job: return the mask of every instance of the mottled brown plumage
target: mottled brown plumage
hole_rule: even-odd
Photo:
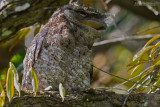
[[[35,37],[27,50],[26,55],[24,61],[24,71],[22,85],[22,90],[28,90],[32,89],[30,73],[32,66],[35,71],[37,76],[39,85],[39,89],[43,90],[47,87],[51,85],[54,90],[57,90],[59,83],[62,83],[66,90],[80,90],[86,88],[90,86],[90,74],[92,69],[92,65],[91,48],[95,40],[100,37],[100,33],[95,29],[91,27],[89,27],[87,23],[85,24],[86,21],[92,22],[96,23],[96,28],[102,27],[98,25],[105,25],[104,20],[106,18],[105,15],[98,12],[93,9],[84,6],[80,7],[75,4],[71,4],[57,9],[49,20],[45,25],[41,27],[40,31]]]

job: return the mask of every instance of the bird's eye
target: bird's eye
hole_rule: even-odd
[[[87,16],[87,14],[85,12],[81,11],[77,12],[82,16],[85,17],[83,16]]]

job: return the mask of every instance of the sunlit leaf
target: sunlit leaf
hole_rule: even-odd
[[[14,85],[16,89],[19,93],[19,97],[20,96],[21,86],[20,86],[18,73],[15,67],[12,62],[8,63],[10,64],[10,69],[11,67],[13,74],[14,72]]]
[[[18,53],[11,58],[10,62],[12,62],[13,63],[15,67],[17,67],[21,64],[19,63],[22,63],[25,56],[26,51],[22,51]]]
[[[141,79],[144,78],[150,73],[154,71],[154,67],[156,66],[152,66],[149,70],[145,71],[147,72],[145,73],[141,76]]]
[[[137,89],[138,94],[139,93],[143,91],[146,87],[147,84],[148,86],[147,82],[149,82],[149,78],[147,77],[145,77],[141,79],[136,83],[132,86],[133,87],[128,90]],[[138,83],[140,84],[137,84]]]
[[[140,64],[135,67],[134,68],[131,73],[131,75],[135,75],[134,76],[139,74],[142,70],[143,69],[142,64]]]
[[[0,107],[3,107],[5,100],[5,91],[3,89],[1,82],[0,83]]]
[[[155,46],[151,51],[151,55],[159,46],[160,48],[160,41],[158,43],[157,42]]]
[[[153,86],[149,91],[148,93],[155,92],[155,90],[156,90],[159,85],[160,87],[160,77],[153,85]],[[156,88],[156,86],[157,86],[157,87]]]
[[[139,80],[140,82],[138,83],[141,83],[137,85],[136,88],[138,91],[137,92],[139,93],[143,91],[147,86],[145,85],[149,85],[150,81],[150,79],[147,75],[147,77],[145,77]]]
[[[146,53],[142,54],[142,56],[140,57],[140,61],[144,61],[145,62],[149,61],[149,55]]]
[[[12,68],[9,68],[8,71],[7,75],[6,88],[7,95],[9,99],[10,102],[14,94],[14,75],[12,71]]]
[[[160,38],[160,36],[156,36],[154,37],[148,41],[144,47],[146,47],[150,45],[151,43]]]
[[[150,53],[149,57],[154,60],[154,59],[158,57],[158,55],[159,51],[157,50],[153,51],[155,52]]]
[[[41,27],[42,26],[40,26],[36,28],[34,32],[34,36],[38,33]]]
[[[32,80],[33,92],[35,93],[35,97],[38,90],[38,83],[36,74],[33,69],[32,67],[31,76]]]
[[[138,53],[134,55],[133,60],[133,61],[138,60],[142,57],[144,53],[145,53],[154,47],[156,46],[149,46],[147,47],[143,47]]]
[[[16,39],[13,45],[9,48],[9,52],[12,51],[13,48],[21,41],[22,41],[23,38],[27,36],[30,32],[32,30],[28,29],[22,29],[20,30],[13,36],[17,38]]]
[[[60,95],[62,98],[62,103],[64,101],[65,95],[66,94],[65,89],[62,84],[61,82],[59,85],[59,89]]]
[[[137,60],[130,62],[127,66],[135,67],[136,66],[140,64],[141,63]]]
[[[160,60],[154,65],[159,66],[160,64]]]
[[[92,0],[83,0],[83,4],[87,5],[88,6],[92,6],[93,5],[92,1],[93,2]]]
[[[0,80],[0,93],[2,93],[3,89],[1,82]]]
[[[142,65],[150,64],[148,65],[151,67],[149,67],[144,70],[139,71],[139,74],[137,73],[138,74],[137,77],[140,77],[140,80],[136,81],[138,82],[136,83],[128,90],[137,89],[137,92],[143,92],[143,90],[147,87],[151,85],[151,87],[149,93],[154,92],[159,88],[153,86],[159,86],[160,84],[160,76],[159,78],[160,72],[160,60],[159,56],[160,50],[160,42],[159,42],[155,45],[149,46],[151,43],[160,38],[160,36],[156,36],[154,37],[149,41],[146,44],[138,53],[134,55],[132,62],[129,65],[131,71],[132,69],[131,75],[132,75],[137,72],[138,72],[137,70],[141,68],[141,64]],[[153,65],[150,65],[151,64],[153,63]]]

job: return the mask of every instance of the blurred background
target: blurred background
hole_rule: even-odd
[[[93,51],[93,65],[105,71],[126,79],[130,78],[130,72],[128,70],[127,66],[135,53],[142,48],[149,39],[154,36],[160,34],[160,7],[158,7],[158,2],[160,6],[160,1],[156,0],[81,0],[82,3],[88,6],[91,6],[98,10],[102,12],[110,13],[112,15],[108,19],[108,30],[101,31],[102,37],[94,44]],[[8,67],[10,60],[15,65],[19,73],[20,78],[22,78],[23,60],[25,56],[26,48],[29,44],[33,38],[38,32],[41,25],[37,23],[30,26],[26,27],[19,30],[14,34],[12,39],[10,39],[0,42],[0,80],[3,84],[5,83]],[[93,79],[91,87],[96,88],[118,87],[112,90],[113,91],[119,93],[128,93],[125,90],[129,89],[134,83],[128,82],[126,84],[118,85],[126,81],[105,73],[95,68],[94,67],[94,72]],[[104,40],[103,45],[99,44],[103,42]],[[129,37],[131,39],[125,39]]]

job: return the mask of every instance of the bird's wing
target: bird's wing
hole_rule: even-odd
[[[47,28],[41,29],[41,30],[38,34],[36,40],[36,45],[34,55],[34,61],[37,60],[41,46],[43,42],[45,37],[46,37],[47,33],[48,33],[49,27],[45,27]]]
[[[46,36],[48,32],[49,27],[42,26],[44,27],[40,29],[39,33],[35,36],[27,50],[25,58],[23,63],[25,64],[23,64],[24,68],[23,74],[22,89],[26,90],[24,89],[29,89],[28,87],[32,86],[31,85],[31,78],[30,76],[32,68],[34,64],[38,57],[41,47],[45,37],[46,37]]]
[[[32,67],[37,59],[41,48],[43,42],[45,37],[46,37],[47,33],[48,33],[48,29],[50,28],[43,26],[43,28],[41,28],[39,32],[35,37],[31,44],[31,45],[27,51],[27,55],[26,55],[29,59],[30,61],[31,59],[30,63],[30,67]]]

